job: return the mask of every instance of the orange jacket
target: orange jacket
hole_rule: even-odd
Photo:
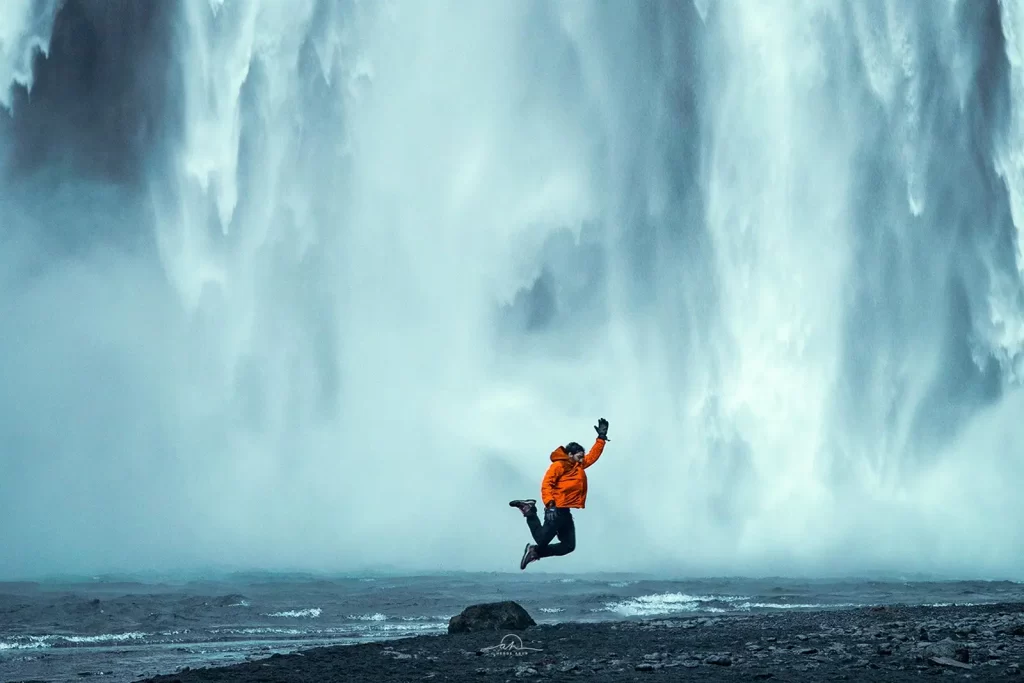
[[[605,440],[597,439],[593,446],[580,463],[573,462],[561,446],[550,454],[551,463],[543,479],[541,487],[541,501],[544,505],[553,500],[558,508],[584,508],[587,495],[587,479],[585,470],[595,463],[602,454],[605,444]]]

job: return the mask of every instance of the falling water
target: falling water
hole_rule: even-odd
[[[656,569],[689,574],[923,572],[1020,578],[1021,384],[1024,364],[1024,15],[1016,4],[972,1],[791,2],[784,13],[753,3],[444,2],[188,1],[164,3],[18,1],[0,9],[0,242],[0,402],[0,546],[0,574],[207,566],[335,569],[511,569],[527,534],[506,500],[536,495],[549,451],[568,440],[589,441],[597,417],[611,420],[609,448],[591,472],[588,506],[577,515],[579,547],[558,569]]]

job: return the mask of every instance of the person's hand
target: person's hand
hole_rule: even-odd
[[[603,440],[607,442],[609,440],[607,436],[607,432],[609,425],[608,421],[604,418],[600,418],[597,425],[594,427],[597,432],[598,438]]]
[[[545,506],[545,513],[544,520],[546,524],[550,524],[554,523],[557,517],[557,508],[552,501]]]

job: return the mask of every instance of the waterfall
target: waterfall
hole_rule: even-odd
[[[1019,416],[1024,365],[1022,16],[1011,2],[791,2],[785,10],[712,0],[637,3],[264,0],[192,0],[156,5],[78,0],[19,2],[0,13],[0,217],[0,304],[7,332],[1,338],[0,517],[20,521],[0,531],[0,573],[179,566],[510,570],[526,535],[508,499],[537,496],[550,450],[571,440],[589,442],[597,417],[609,418],[611,443],[590,474],[589,507],[578,515],[579,549],[559,567],[734,574],[900,572],[1019,577],[1022,508],[1014,486],[1024,463]]]

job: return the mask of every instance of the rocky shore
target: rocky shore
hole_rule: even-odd
[[[151,683],[336,681],[340,683],[440,681],[583,681],[590,683],[617,681],[911,681],[933,676],[978,680],[1013,680],[1019,676],[1024,658],[1024,603],[977,606],[895,607],[627,621],[611,623],[573,623],[509,628],[506,608],[496,631],[484,623],[479,630],[465,629],[465,619],[453,618],[463,632],[356,645],[318,648],[227,667],[184,671],[151,679]]]

